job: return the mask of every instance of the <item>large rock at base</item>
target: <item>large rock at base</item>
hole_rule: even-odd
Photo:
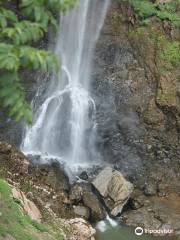
[[[94,222],[101,220],[102,220],[106,217],[106,213],[102,205],[97,196],[93,193],[91,189],[87,187],[88,188],[84,188],[83,197],[83,202],[84,206],[88,207],[91,211],[91,221],[96,221]]]
[[[73,236],[70,237],[69,240],[95,240],[94,235],[95,237],[96,230],[89,224],[83,219],[81,218],[74,218],[76,219],[71,219],[67,221],[68,225],[69,223],[71,227],[73,232]]]
[[[74,206],[73,209],[74,207],[74,212],[75,214],[88,220],[90,216],[90,212],[89,208],[82,206]]]
[[[71,202],[75,205],[77,205],[81,204],[87,208],[90,209],[90,217],[91,221],[98,221],[103,219],[106,217],[106,213],[101,203],[96,195],[92,190],[92,186],[88,183],[79,183],[77,184],[76,184],[71,188],[70,197]]]
[[[103,198],[106,205],[109,209],[112,216],[116,216],[122,212],[123,207],[127,202],[133,190],[133,185],[124,178],[122,174],[118,171],[111,169],[113,168],[107,167],[99,173],[99,174],[92,183],[93,185]]]

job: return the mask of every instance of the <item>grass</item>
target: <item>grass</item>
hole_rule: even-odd
[[[38,234],[40,235],[43,233],[49,233],[53,237],[49,239],[58,240],[63,240],[63,237],[60,230],[55,232],[48,226],[46,228],[46,226],[35,221],[30,219],[30,217],[24,214],[21,209],[19,205],[15,202],[11,196],[11,188],[6,181],[0,179],[0,236],[4,236],[8,235],[8,234],[12,236],[17,240],[37,240],[39,239]]]

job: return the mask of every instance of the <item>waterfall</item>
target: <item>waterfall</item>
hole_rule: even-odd
[[[20,149],[27,155],[38,155],[45,160],[54,158],[66,163],[70,166],[77,165],[88,165],[96,162],[101,159],[95,146],[96,130],[96,124],[95,119],[96,109],[96,105],[90,94],[91,66],[94,49],[103,25],[108,6],[110,0],[80,0],[74,9],[60,16],[60,31],[55,49],[55,52],[59,58],[61,63],[61,69],[60,74],[52,76],[51,80],[46,89],[44,96],[44,101],[35,112],[35,117],[32,127],[26,127],[25,135]],[[37,101],[35,96],[34,102]]]

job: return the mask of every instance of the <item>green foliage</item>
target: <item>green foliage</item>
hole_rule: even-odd
[[[10,42],[16,45],[25,44],[33,41],[35,42],[42,38],[44,34],[44,29],[41,24],[31,22],[29,21],[20,21],[22,22],[18,22],[14,23],[12,27],[7,27],[2,30],[1,37],[9,42]]]
[[[164,4],[165,5],[159,5],[159,11],[157,11],[157,17],[161,19],[162,20],[168,20],[173,23],[176,27],[180,27],[180,17],[176,12],[178,8],[178,1],[172,1],[172,2]]]
[[[5,72],[1,74],[0,89],[0,101],[3,106],[8,108],[9,110],[9,116],[13,118],[15,121],[19,121],[22,117],[26,117],[25,118],[28,123],[31,123],[32,115],[30,107],[26,102],[25,99],[25,95],[16,71],[12,72]]]
[[[38,230],[41,232],[48,232],[48,231],[47,227],[34,220],[31,220],[31,222],[32,226],[33,226]]]
[[[37,69],[41,69],[44,71],[56,71],[58,68],[58,63],[57,59],[54,54],[48,51],[42,50],[28,46],[22,46],[18,47],[11,44],[0,43],[0,69],[3,70],[16,71],[21,67],[27,68],[28,69],[32,69],[36,70]]]
[[[0,43],[0,69],[2,70],[17,71],[19,67],[20,63],[19,58],[18,58],[16,50],[13,45],[8,44],[4,43]],[[2,80],[1,81],[2,83]]]
[[[162,33],[156,26],[152,26],[148,25],[149,26],[139,26],[133,29],[129,34],[129,36],[133,38],[131,39],[136,39],[136,41],[142,39],[146,39],[145,43],[142,44],[147,44],[148,47],[152,46],[152,48],[154,51],[154,57],[156,58],[155,62],[159,69],[159,71],[166,72],[166,71],[178,69],[180,65],[180,42],[179,42],[175,40],[171,40],[164,35]]]
[[[0,10],[0,27],[4,28],[7,27],[8,23],[10,23],[17,22],[18,20],[17,16],[16,15],[13,11],[9,10],[6,9],[1,7]]]
[[[156,9],[155,7],[150,1],[146,0],[128,0],[128,1],[130,4],[134,9],[138,16],[142,19],[149,17],[150,17],[156,14]]]
[[[47,72],[58,71],[58,62],[55,55],[48,51],[33,47],[36,42],[42,39],[45,33],[47,32],[49,25],[53,25],[57,31],[58,24],[56,18],[60,11],[64,11],[73,6],[76,0],[19,0],[19,6],[13,7],[12,10],[7,8],[5,4],[2,3],[5,1],[0,1],[0,74],[0,105],[6,108],[8,108],[10,117],[17,121],[23,118],[30,123],[32,122],[32,116],[30,108],[25,99],[24,89],[23,88],[19,76],[20,69],[35,70],[41,70]],[[10,6],[14,4],[13,0],[8,1]]]
[[[21,65],[26,68],[31,69],[41,69],[44,71],[52,71],[52,70],[56,71],[58,68],[58,62],[56,57],[51,52],[42,50],[38,50],[32,47],[28,47],[24,46],[26,47],[21,47],[19,54],[19,57]]]
[[[23,13],[24,15],[33,21],[41,23],[43,26],[43,27],[47,28],[48,24],[52,24],[57,30],[57,23],[55,18],[52,13],[56,13],[60,11],[64,11],[68,9],[71,5],[71,8],[74,4],[75,0],[37,0],[22,0],[20,5]]]
[[[31,225],[31,221],[28,217],[23,215],[17,203],[15,203],[11,197],[11,189],[5,181],[0,179],[0,200],[1,206],[0,227],[0,236],[5,236],[8,234],[20,240],[35,240],[36,238],[30,233],[34,230],[35,231],[35,227],[33,230],[33,226]],[[29,229],[29,234],[28,232]]]
[[[167,42],[164,49],[161,53],[160,55],[161,59],[165,61],[169,67],[176,67],[180,66],[180,43],[176,41],[172,42]]]
[[[124,0],[122,1],[127,2],[131,5],[139,19],[144,22],[144,20],[152,16],[156,16],[158,19],[163,20],[167,20],[177,27],[180,27],[180,17],[177,12],[180,4],[180,1],[178,0],[173,0],[173,1],[162,4],[156,4],[149,0]]]

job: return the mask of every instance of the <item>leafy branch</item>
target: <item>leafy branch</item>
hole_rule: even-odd
[[[58,61],[55,55],[51,52],[33,47],[34,43],[42,39],[44,35],[48,30],[49,25],[52,25],[57,31],[58,27],[57,17],[60,11],[64,11],[73,6],[76,0],[20,0],[16,10],[8,6],[14,6],[14,1],[10,0],[7,2],[0,0],[0,106],[8,109],[9,115],[12,118],[16,121],[19,121],[23,117],[28,123],[32,123],[32,112],[30,107],[26,101],[26,97],[22,85],[20,78],[20,71],[22,68],[26,70],[40,70],[46,72],[58,71]],[[18,8],[18,14],[16,13]]]

